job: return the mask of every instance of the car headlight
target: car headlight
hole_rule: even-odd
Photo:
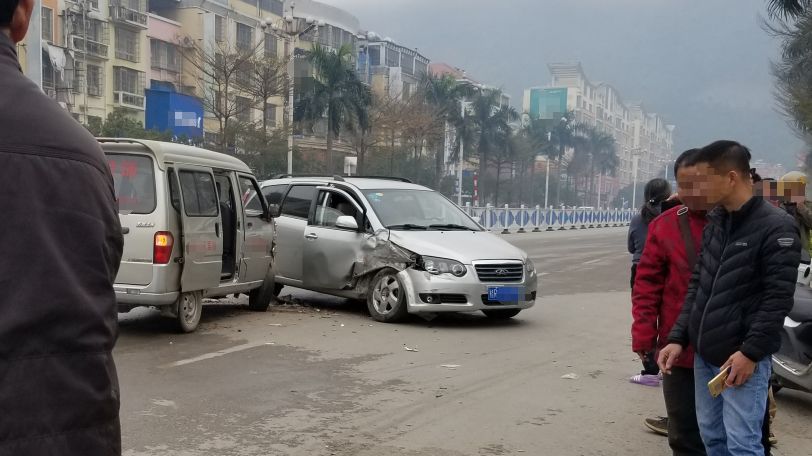
[[[451,274],[457,277],[462,277],[466,275],[467,269],[463,264],[457,261],[448,259],[426,256],[422,256],[418,264],[420,268],[434,275],[447,274]]]
[[[527,258],[525,262],[525,269],[527,273],[531,273],[531,274],[536,272],[536,270],[534,262],[529,258]]]

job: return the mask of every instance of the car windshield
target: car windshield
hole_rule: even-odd
[[[398,230],[462,230],[481,231],[480,227],[459,208],[443,196],[435,191],[425,190],[384,189],[364,191],[364,194],[381,222],[386,228]]]

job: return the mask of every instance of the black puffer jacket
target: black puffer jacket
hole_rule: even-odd
[[[122,253],[122,235],[109,165],[95,139],[19,70],[13,43],[0,31],[0,228],[0,456],[120,456],[119,389],[112,351],[118,334],[116,301],[113,286]]]
[[[690,342],[704,360],[719,367],[737,350],[755,362],[777,351],[780,346],[780,331],[784,318],[792,307],[801,247],[797,228],[792,216],[755,196],[738,211],[730,213],[720,207],[709,214],[710,223],[705,227],[701,256],[693,273],[683,310],[669,337],[669,341],[686,346]]]

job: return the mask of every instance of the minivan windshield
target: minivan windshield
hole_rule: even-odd
[[[459,208],[441,194],[431,190],[387,189],[364,191],[364,194],[381,222],[387,228],[395,230],[457,230],[480,231],[480,227]]]
[[[149,214],[155,210],[156,202],[155,177],[152,158],[141,155],[119,154],[107,153],[107,159],[113,177],[115,193],[118,200],[120,213]]]

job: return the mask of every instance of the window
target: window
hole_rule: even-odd
[[[412,190],[384,189],[364,191],[364,195],[385,227],[401,227],[405,225],[416,225],[429,228],[433,225],[451,224],[463,226],[475,231],[480,231],[480,227],[458,207],[438,192],[423,190]]]
[[[265,115],[265,120],[269,126],[275,127],[277,122],[276,109],[277,111],[277,105],[266,103],[264,115]]]
[[[236,30],[236,44],[238,49],[243,50],[250,50],[253,46],[253,28],[247,25],[241,23],[237,23]]]
[[[332,192],[324,191],[320,193],[314,219],[313,225],[318,226],[335,227],[338,217],[345,216],[350,216],[357,219],[358,211],[354,205],[342,195]]]
[[[239,181],[241,193],[241,199],[245,205],[246,216],[251,217],[261,217],[265,212],[265,205],[261,193],[258,193],[258,186],[255,181],[245,176],[239,176]],[[258,198],[257,195],[261,195]]]
[[[369,62],[370,66],[381,66],[381,54],[379,46],[370,46],[368,51],[369,53]]]
[[[386,65],[390,67],[398,67],[400,64],[400,53],[392,49],[386,48]]]
[[[277,57],[278,53],[278,45],[276,37],[274,35],[266,33],[264,43],[264,52],[266,57]]]
[[[293,186],[285,199],[281,209],[282,215],[304,219],[307,219],[310,211],[311,202],[316,193],[316,186]]]
[[[155,69],[161,69],[177,73],[181,72],[181,61],[177,47],[170,43],[154,39],[150,41],[151,53],[151,67]]]
[[[401,60],[401,66],[405,74],[414,74],[414,56],[406,56],[405,54]]]
[[[316,30],[318,34],[318,41],[321,45],[325,46],[329,45],[330,31],[330,25],[325,25],[323,26],[318,26]]]
[[[141,72],[124,67],[114,67],[114,91],[119,92],[124,92],[139,95],[144,95],[145,78],[145,74]]]
[[[337,27],[331,27],[332,36],[331,38],[331,42],[332,46],[336,48],[340,48],[342,43],[341,42],[341,34],[342,30]]]
[[[140,51],[139,34],[136,32],[118,27],[115,27],[115,54],[117,58],[127,60],[133,62],[138,62]]]
[[[186,215],[192,217],[213,217],[219,215],[219,205],[212,175],[204,172],[182,171],[179,172],[181,192]]]
[[[216,41],[221,43],[225,41],[225,20],[223,16],[215,15],[215,37]]]
[[[93,96],[98,97],[102,96],[103,90],[103,70],[101,66],[86,64],[87,71],[86,72],[87,94]]]
[[[268,204],[273,205],[280,205],[285,194],[288,188],[288,185],[274,185],[263,188],[262,192]]]
[[[415,75],[420,76],[425,75],[427,72],[427,63],[418,59],[415,59]]]
[[[248,98],[237,96],[235,102],[236,117],[239,121],[244,122],[251,122],[251,102]]]
[[[42,39],[51,42],[53,41],[53,10],[46,7],[42,7],[41,13],[42,31]]]
[[[236,83],[246,87],[250,86],[251,84],[252,75],[254,74],[254,66],[253,62],[249,61],[244,61],[236,67],[235,79]]]
[[[156,207],[156,197],[154,168],[152,160],[147,156],[116,154],[108,154],[107,159],[113,177],[115,194],[119,205],[119,211],[123,213],[146,214],[152,213]]]

